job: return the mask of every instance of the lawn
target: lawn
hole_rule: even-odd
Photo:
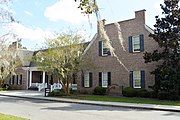
[[[2,114],[0,112],[0,120],[27,120],[27,119],[14,116]]]
[[[81,95],[77,96],[65,96],[65,98],[69,98],[83,100],[87,100],[100,101],[115,102],[121,102],[134,103],[149,104],[164,105],[180,106],[180,101],[169,101],[161,100],[146,98],[135,98],[123,97],[119,97],[105,96],[89,95],[84,95],[80,96]]]

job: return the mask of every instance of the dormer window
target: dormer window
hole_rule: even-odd
[[[137,52],[143,52],[144,50],[144,37],[141,33],[141,35],[129,36],[128,40],[129,38],[129,51],[130,53]]]
[[[106,56],[110,55],[110,49],[105,45],[104,41],[99,41],[99,56]]]
[[[137,36],[133,36],[132,39],[132,44],[133,52],[140,52],[140,39],[139,35],[135,35]]]

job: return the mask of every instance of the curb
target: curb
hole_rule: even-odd
[[[119,107],[123,108],[138,109],[150,110],[165,111],[176,112],[180,112],[180,108],[178,111],[178,109],[164,108],[157,108],[145,107],[141,106],[125,105],[120,105],[106,104],[106,102],[100,103],[93,103],[83,100],[72,101],[71,99],[63,99],[65,100],[59,99],[52,99],[47,97],[43,98],[33,97],[25,97],[21,96],[9,95],[0,94],[0,96],[4,96],[13,97],[20,98],[31,99],[38,100],[51,101],[56,102],[71,103],[79,104],[92,105],[100,106],[113,107]],[[99,100],[98,102],[100,102]]]

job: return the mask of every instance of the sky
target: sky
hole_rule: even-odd
[[[18,38],[22,38],[21,44],[29,50],[36,50],[42,47],[44,44],[45,39],[52,38],[58,33],[66,32],[70,30],[80,33],[85,37],[87,41],[90,41],[96,33],[97,24],[97,20],[95,15],[86,16],[88,15],[83,15],[79,9],[77,9],[78,4],[72,0],[11,0],[14,1],[10,4],[8,9],[12,12],[14,17],[18,23],[12,23],[4,27],[0,31],[1,37],[5,32],[10,31],[14,32]],[[155,23],[155,16],[161,15],[162,11],[159,4],[163,4],[163,0],[97,0],[98,5],[100,10],[100,15],[101,19],[106,19],[106,24],[120,21],[130,19],[136,17],[134,12],[139,10],[146,9],[146,24],[152,28]]]

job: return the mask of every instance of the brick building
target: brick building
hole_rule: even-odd
[[[148,36],[154,31],[145,24],[145,10],[135,11],[135,18],[109,24],[105,24],[105,29],[113,47],[115,49],[115,53],[118,57],[120,61],[118,61],[116,57],[110,55],[109,51],[103,43],[103,38],[97,33],[89,45],[86,49],[84,55],[86,59],[87,57],[93,66],[94,67],[87,66],[82,75],[82,79],[78,81],[78,87],[80,91],[85,92],[92,92],[93,89],[98,86],[106,87],[110,86],[114,86],[110,92],[116,93],[121,91],[121,86],[126,87],[130,86],[134,88],[144,88],[148,89],[148,86],[152,86],[155,81],[154,75],[149,74],[155,67],[154,63],[149,64],[145,64],[143,57],[143,53],[146,51],[150,52],[151,51],[158,48],[158,44]],[[122,64],[119,63],[122,62]]]
[[[110,92],[115,93],[121,93],[122,87],[144,88],[148,89],[148,86],[152,86],[155,81],[155,76],[149,73],[154,70],[156,65],[155,63],[147,63],[149,64],[144,63],[143,54],[146,51],[150,52],[158,48],[158,44],[148,36],[154,31],[145,24],[145,10],[135,11],[135,18],[109,24],[105,24],[105,29],[113,47],[115,50],[116,57],[110,54],[109,50],[104,44],[103,38],[97,32],[83,53],[83,57],[86,58],[88,65],[84,67],[83,74],[79,75],[80,76],[76,81],[78,88],[81,92],[85,92],[92,93],[95,87],[99,86],[106,87],[112,86],[112,89],[110,89]],[[46,72],[40,71],[37,66],[35,66],[31,63],[26,61],[22,66],[19,71],[18,75],[10,80],[10,84],[13,88],[20,89],[27,89],[33,85],[37,83],[53,83],[52,77],[48,76]],[[35,52],[26,51],[22,51],[21,58],[26,58],[32,56]],[[19,78],[21,80],[18,82]],[[117,59],[118,56],[119,62]]]

